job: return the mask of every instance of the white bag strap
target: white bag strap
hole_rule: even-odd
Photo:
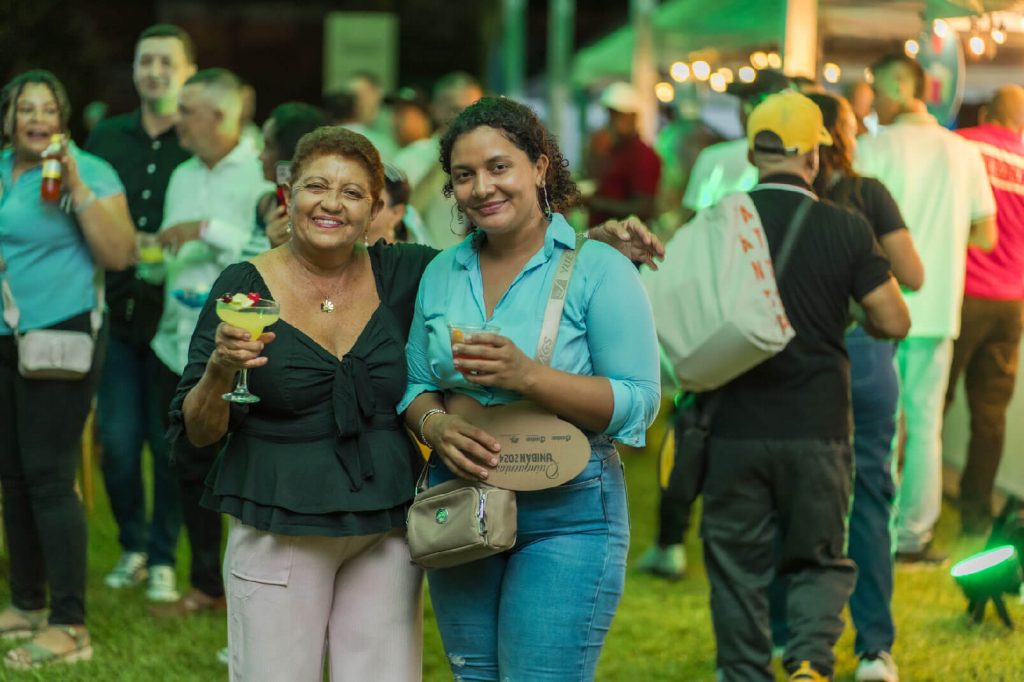
[[[552,360],[569,283],[574,269],[578,254],[586,240],[586,233],[577,234],[575,249],[567,248],[563,251],[559,261],[545,311],[536,353],[536,360],[546,365],[550,365]]]
[[[20,313],[15,302],[11,292],[6,273],[6,265],[1,252],[0,255],[0,273],[3,277],[0,287],[2,287],[2,296],[4,307],[3,319],[6,325],[15,333],[17,333],[17,325],[20,317]]]
[[[20,311],[14,298],[9,284],[5,261],[0,250],[0,274],[2,278],[0,285],[4,307],[3,319],[5,324],[12,330],[15,335],[19,335],[18,324],[20,320]],[[94,287],[96,294],[96,305],[90,313],[91,333],[94,339],[98,336],[102,324],[105,299],[105,276],[102,268],[96,267],[94,275]]]

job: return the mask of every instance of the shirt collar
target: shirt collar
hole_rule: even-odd
[[[213,168],[209,168],[197,155],[193,157],[201,168],[205,169],[211,172],[232,165],[247,163],[253,159],[255,150],[251,144],[241,137],[233,149],[216,164]]]
[[[792,185],[813,191],[813,187],[805,181],[805,179],[796,174],[784,173],[777,173],[759,178],[759,184],[779,184]]]
[[[894,124],[927,125],[938,125],[937,119],[929,113],[925,112],[910,111],[899,114],[894,120]]]
[[[998,124],[992,123],[985,123],[977,126],[977,129],[982,131],[991,136],[1013,141],[1018,143],[1021,142],[1021,137],[1017,135],[1012,131]]]
[[[528,269],[540,261],[550,258],[554,250],[555,242],[566,248],[575,249],[576,241],[576,234],[574,230],[560,213],[553,213],[545,235],[544,246],[527,264],[524,269]],[[461,243],[456,246],[455,257],[456,262],[464,269],[469,269],[474,261],[477,252],[476,241],[478,237],[476,230],[465,237]]]

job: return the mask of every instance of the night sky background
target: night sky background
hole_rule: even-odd
[[[139,33],[153,23],[176,23],[188,31],[196,43],[199,67],[227,67],[255,86],[258,96],[257,121],[261,121],[275,104],[291,100],[321,102],[324,15],[333,11],[379,11],[396,13],[399,18],[398,84],[428,87],[440,76],[455,69],[472,72],[492,91],[501,91],[501,0],[352,0],[287,2],[260,0],[0,0],[0,77],[6,83],[12,76],[31,68],[49,68],[65,83],[73,104],[72,129],[76,139],[82,141],[81,110],[88,101],[101,100],[109,105],[109,116],[131,110],[139,104],[130,78],[134,45]],[[628,0],[582,0],[576,4],[575,45],[579,47],[595,40],[628,21]],[[529,0],[527,27],[527,76],[542,74],[546,60],[547,0]]]

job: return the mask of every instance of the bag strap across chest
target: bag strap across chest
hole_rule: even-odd
[[[561,254],[546,306],[535,357],[537,361],[550,366],[552,360],[569,285],[579,252],[587,239],[585,233],[578,233],[576,241],[575,249],[567,248]]]

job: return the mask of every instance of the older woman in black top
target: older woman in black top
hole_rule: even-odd
[[[225,270],[213,287],[194,334],[187,367],[172,408],[172,431],[199,447],[227,441],[208,479],[205,504],[233,516],[226,560],[232,680],[322,680],[324,651],[329,651],[333,680],[414,680],[420,678],[421,573],[410,562],[404,538],[404,519],[422,460],[394,410],[406,385],[405,347],[420,277],[436,251],[415,245],[367,244],[366,234],[380,207],[384,175],[378,154],[364,137],[341,128],[322,128],[302,138],[293,160],[288,207],[292,237],[285,245]],[[214,303],[223,294],[252,293],[279,303],[281,320],[256,340],[241,329],[218,323]],[[221,400],[241,368],[252,369],[249,385],[262,402],[242,407]],[[613,241],[621,230],[609,229],[597,235]]]
[[[226,564],[232,680],[320,680],[326,642],[333,679],[416,680],[420,670],[420,632],[413,626],[420,614],[420,572],[410,564],[403,534],[405,508],[415,483],[419,453],[402,428],[394,409],[405,388],[404,346],[420,275],[435,252],[423,247],[366,246],[362,241],[372,218],[379,210],[383,177],[377,152],[363,137],[340,128],[322,128],[302,139],[293,161],[289,213],[293,238],[283,246],[227,269],[217,281],[197,327],[175,406],[182,411],[175,415],[194,445],[209,445],[227,436],[227,443],[208,480],[206,503],[235,518],[228,540]],[[255,292],[280,304],[281,321],[256,340],[238,328],[217,324],[214,302],[220,295]],[[242,367],[250,368],[251,389],[263,401],[242,409],[221,399]]]

